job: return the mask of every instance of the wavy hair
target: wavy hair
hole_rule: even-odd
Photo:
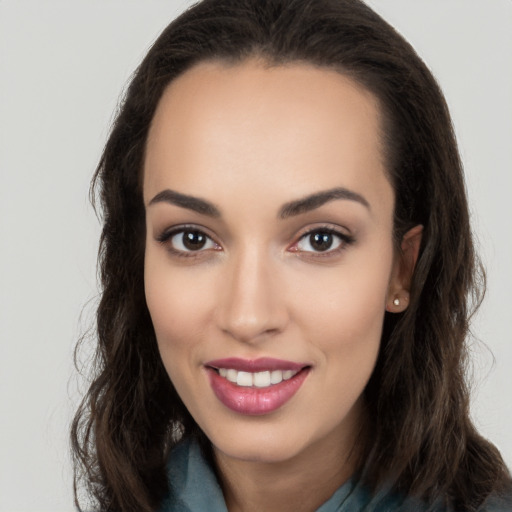
[[[143,279],[145,224],[141,177],[148,130],[162,94],[171,81],[200,61],[215,59],[236,64],[256,55],[273,65],[302,61],[341,72],[374,94],[379,101],[382,119],[383,152],[396,199],[394,229],[397,242],[412,225],[424,225],[422,244],[411,288],[410,305],[404,314],[386,314],[378,362],[365,393],[372,431],[360,476],[372,490],[391,482],[396,491],[417,496],[429,502],[440,500],[456,510],[476,510],[490,494],[510,486],[510,475],[497,449],[479,435],[469,419],[469,396],[466,378],[468,322],[473,309],[479,305],[483,288],[483,277],[472,240],[462,167],[447,106],[436,80],[406,40],[360,0],[204,0],[186,11],[164,30],[135,72],[115,120],[92,182],[92,196],[100,199],[103,222],[98,261],[102,295],[97,311],[97,348],[91,384],[74,418],[71,437],[75,468],[75,502],[80,509],[79,490],[83,486],[96,507],[103,511],[148,512],[157,509],[168,489],[165,465],[171,449],[181,437],[194,436],[207,445],[207,441],[176,393],[160,359],[155,336],[145,300]]]

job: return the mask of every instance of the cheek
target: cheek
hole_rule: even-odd
[[[302,329],[315,346],[320,366],[327,370],[319,375],[324,391],[324,401],[331,406],[337,419],[343,418],[353,406],[361,395],[374,369],[380,346],[387,291],[392,258],[383,257],[380,261],[372,260],[372,265],[368,263],[354,266],[341,267],[322,282],[311,283],[311,289],[323,289],[322,293],[316,293],[315,300],[309,301],[309,307],[304,306],[296,317],[301,317]]]
[[[311,325],[322,325],[314,332],[311,328],[311,339],[314,339],[321,359],[329,370],[325,375],[326,389],[334,390],[349,401],[355,400],[362,391],[373,371],[379,350],[381,341],[384,312],[383,302],[372,296],[352,293],[348,296],[338,294],[335,301],[325,304],[325,308],[317,312]]]
[[[393,261],[393,254],[391,245],[380,245],[380,251],[356,252],[346,258],[341,266],[323,274],[317,273],[315,280],[305,282],[310,295],[314,295],[314,299],[303,303],[296,316],[307,336],[316,346],[318,359],[327,370],[321,377],[326,394],[326,400],[331,400],[333,404],[343,404],[339,410],[343,413],[357,400],[367,383],[374,369],[380,346],[389,280]]]
[[[348,257],[344,263],[335,269],[325,269],[329,272],[318,273],[312,278],[303,279],[301,292],[294,295],[302,298],[297,301],[296,318],[317,342],[329,357],[340,355],[344,357],[348,351],[360,352],[363,357],[365,352],[373,354],[377,352],[379,347],[386,304],[386,300],[392,264],[392,247],[380,252],[380,257],[358,253]]]
[[[159,351],[164,367],[178,394],[189,410],[194,414],[194,407],[190,408],[191,404],[202,403],[196,388],[197,377],[194,373],[197,369],[198,353],[200,346],[198,341],[205,338],[204,330],[206,323],[204,310],[201,298],[206,298],[206,294],[198,292],[200,283],[184,278],[183,273],[172,269],[168,262],[160,261],[149,256],[146,261],[145,276],[145,286],[146,300],[151,317],[155,332]],[[208,408],[208,403],[202,405]]]
[[[149,249],[146,253],[145,276],[145,288],[146,300],[151,317],[161,355],[168,372],[172,371],[171,366],[174,362],[178,365],[186,360],[192,360],[195,347],[195,341],[204,338],[203,332],[206,328],[211,309],[209,305],[212,299],[209,293],[210,288],[203,278],[191,268],[174,269],[166,259],[165,255],[154,254]]]

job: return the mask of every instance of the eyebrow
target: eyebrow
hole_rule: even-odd
[[[153,197],[149,203],[148,206],[162,202],[171,204],[197,212],[204,215],[216,218],[221,216],[219,209],[213,204],[203,199],[192,196],[179,193],[169,189],[165,189]]]
[[[346,188],[338,187],[328,190],[319,192],[285,204],[280,210],[278,218],[285,219],[292,216],[299,215],[318,208],[328,202],[339,199],[344,200],[349,200],[357,202],[361,204],[370,210],[370,204],[363,196]]]
[[[357,202],[370,209],[370,204],[363,196],[346,188],[338,187],[331,189],[315,193],[300,199],[289,202],[283,205],[279,211],[278,218],[283,219],[302,214],[320,207],[326,203],[335,200],[349,200]],[[165,189],[153,197],[149,202],[148,206],[162,202],[171,204],[197,212],[204,215],[216,218],[221,217],[220,210],[212,203],[206,200],[196,197],[179,193],[169,189]]]

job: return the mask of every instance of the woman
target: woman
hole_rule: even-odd
[[[479,269],[472,243],[461,166],[445,102],[431,74],[412,49],[391,27],[358,0],[205,0],[182,15],[164,31],[135,73],[94,178],[105,216],[100,256],[103,290],[98,312],[98,371],[74,423],[72,432],[78,480],[82,477],[100,510],[268,510],[506,510],[510,503],[510,475],[496,449],[476,432],[469,418],[469,398],[464,377],[468,318],[479,299]]]

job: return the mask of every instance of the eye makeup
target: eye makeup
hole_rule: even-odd
[[[296,236],[294,242],[285,250],[310,258],[319,258],[334,257],[354,243],[355,239],[352,235],[342,232],[339,228],[335,228],[331,225],[318,225],[313,227],[308,227]],[[160,244],[164,245],[172,256],[191,258],[201,257],[212,251],[223,251],[222,246],[200,226],[191,224],[176,226],[165,230],[155,238]]]

